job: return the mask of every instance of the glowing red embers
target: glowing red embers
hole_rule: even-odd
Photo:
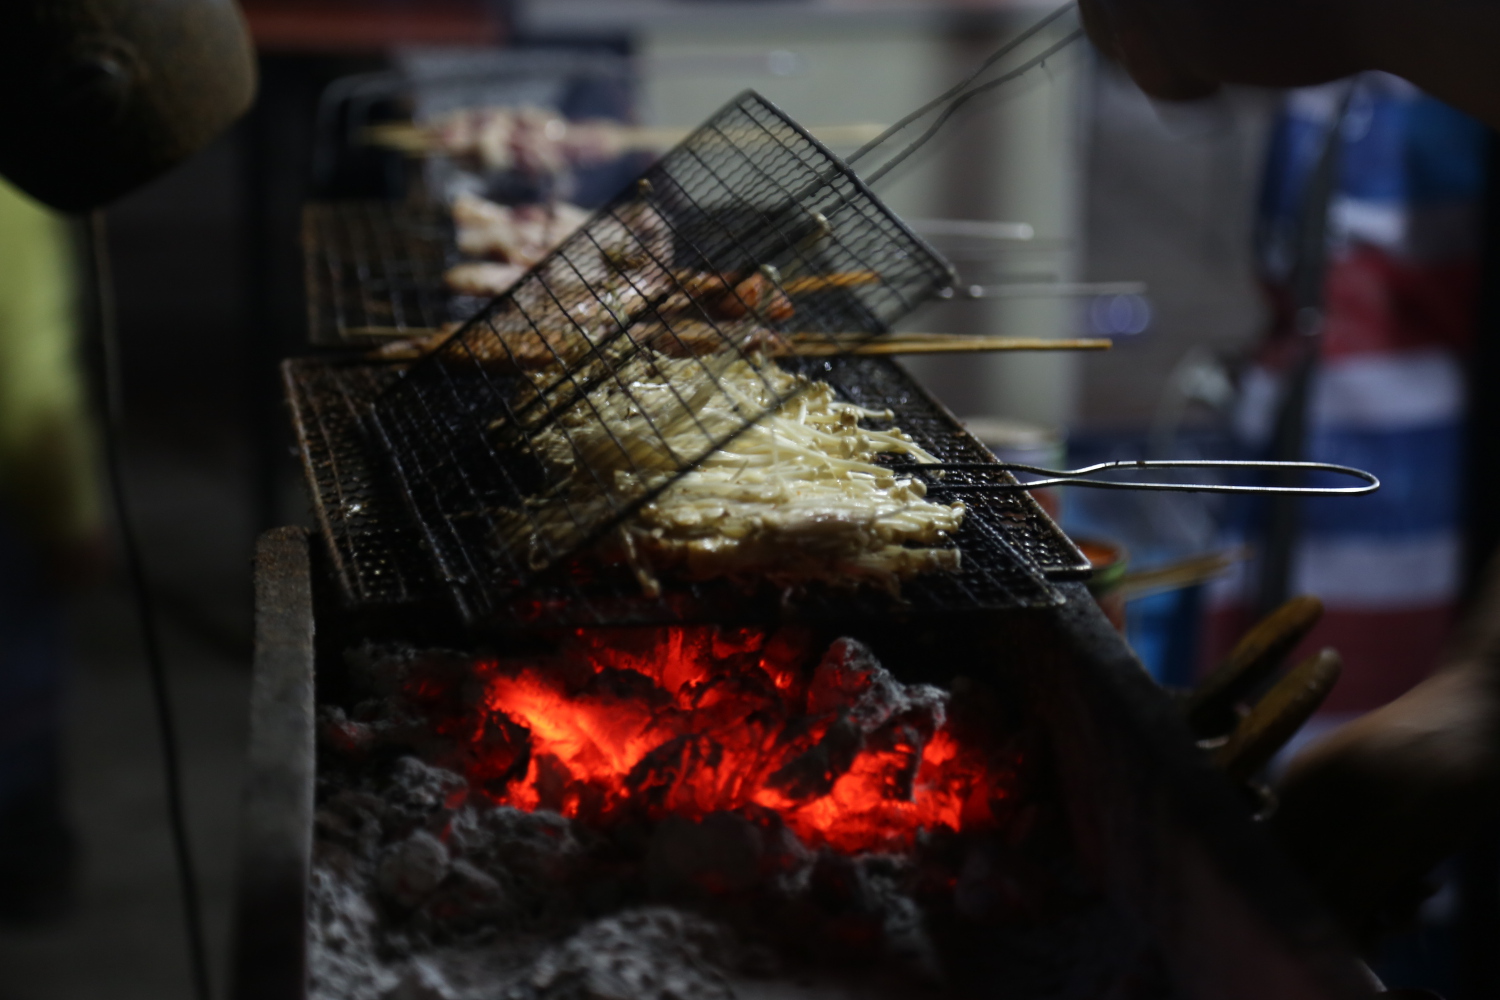
[[[809,669],[813,657],[798,633],[704,628],[580,631],[559,656],[526,663],[480,663],[477,673],[485,717],[464,728],[474,734],[469,779],[496,803],[599,822],[629,816],[702,818],[712,813],[759,807],[772,810],[806,843],[849,852],[908,849],[922,829],[972,830],[994,825],[992,804],[1008,796],[1016,763],[965,737],[949,722],[945,695],[933,687],[900,685],[858,642],[840,639]]]

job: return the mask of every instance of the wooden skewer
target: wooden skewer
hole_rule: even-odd
[[[802,295],[831,289],[859,287],[881,283],[882,277],[877,272],[865,270],[786,278],[780,282],[780,289],[789,295]],[[756,277],[757,272],[735,276],[722,277],[712,272],[702,271],[680,271],[675,274],[677,282],[693,294],[722,292],[738,287],[744,282]]]
[[[810,276],[789,278],[781,284],[782,290],[789,295],[800,295],[830,289],[856,287],[881,283],[881,275],[871,271],[856,271]]]
[[[1106,350],[1112,347],[1112,341],[1105,338],[1079,338],[1067,339],[977,336],[927,333],[897,333],[874,339],[841,339],[812,335],[801,335],[770,345],[769,352],[779,356],[823,357],[849,354],[863,356],[889,356],[954,353],[983,353],[999,351],[1083,351]],[[442,332],[428,328],[355,327],[344,330],[345,337],[393,339],[428,337]]]
[[[367,126],[361,132],[362,140],[367,144],[395,150],[411,156],[424,156],[440,152],[429,130],[415,123],[393,122]],[[691,134],[688,129],[619,126],[622,151],[647,151],[668,149]],[[829,146],[855,146],[862,145],[884,132],[886,127],[875,123],[818,127],[810,130],[815,137]]]
[[[1120,587],[1128,600],[1168,591],[1180,589],[1207,582],[1225,573],[1237,563],[1250,559],[1251,553],[1247,548],[1235,548],[1189,558],[1164,566],[1128,573],[1121,581]]]

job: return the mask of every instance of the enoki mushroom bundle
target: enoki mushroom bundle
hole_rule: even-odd
[[[658,573],[669,571],[697,579],[727,576],[791,586],[815,580],[838,585],[872,583],[894,591],[902,579],[924,572],[958,569],[960,552],[944,543],[963,523],[964,505],[930,502],[921,481],[902,477],[874,460],[881,454],[903,454],[922,462],[938,461],[898,428],[875,430],[861,425],[862,420],[889,420],[891,415],[836,400],[831,386],[788,373],[758,358],[670,358],[646,350],[532,437],[532,449],[559,487],[530,501],[511,526],[529,533],[533,547],[560,540],[601,513],[600,504],[621,505],[671,483],[619,528],[614,542],[649,592],[659,591]],[[747,416],[772,411],[672,482],[685,462],[743,427]]]

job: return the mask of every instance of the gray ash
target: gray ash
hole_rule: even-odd
[[[1008,982],[1015,997],[1105,995],[1136,944],[1075,871],[1061,815],[1035,780],[1007,785],[1002,821],[977,831],[925,830],[900,849],[849,852],[803,841],[778,812],[752,803],[691,816],[619,810],[569,818],[543,808],[528,812],[496,799],[526,771],[511,762],[509,777],[488,767],[496,744],[507,754],[528,734],[511,719],[477,720],[485,690],[472,655],[391,647],[358,649],[350,658],[354,702],[320,709],[320,755],[311,905],[311,997],[343,1000],[719,1000],[723,998],[966,995],[985,983]],[[858,645],[842,639],[836,663],[858,663],[866,676],[842,675],[850,698],[836,705],[815,702],[839,695],[838,684],[808,685],[811,708],[835,715],[847,734],[831,724],[785,785],[821,795],[863,750],[911,733],[944,709],[939,691],[901,686]],[[1015,748],[1016,733],[1005,733],[1008,755],[1043,767],[1035,747]],[[616,686],[652,698],[636,678],[621,677]],[[911,795],[910,775],[895,774],[896,794]],[[983,705],[976,689],[963,701]]]

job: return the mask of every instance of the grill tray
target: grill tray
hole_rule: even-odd
[[[959,573],[924,575],[904,583],[899,600],[876,590],[841,591],[819,586],[788,595],[768,587],[754,593],[726,582],[668,585],[661,599],[649,599],[629,573],[583,573],[577,566],[527,590],[525,598],[499,606],[473,606],[461,567],[445,564],[423,540],[381,445],[363,419],[369,403],[402,372],[402,366],[338,359],[305,358],[285,362],[283,373],[314,508],[345,603],[366,608],[419,603],[442,605],[456,599],[465,618],[475,627],[498,629],[685,622],[926,616],[1052,606],[1064,601],[1053,581],[1086,578],[1089,563],[1027,494],[977,494],[965,498],[969,513],[953,543],[964,553]],[[921,446],[945,462],[986,462],[991,454],[895,362],[883,358],[845,357],[782,363],[831,384],[842,400],[892,411],[896,422]],[[982,481],[995,482],[996,473],[985,473]],[[958,482],[973,474],[951,473]]]
[[[303,210],[302,246],[304,251],[310,342],[317,346],[371,345],[402,336],[422,334],[476,314],[488,300],[450,293],[442,281],[447,268],[463,260],[456,247],[452,219],[440,206],[381,201],[310,202]]]

